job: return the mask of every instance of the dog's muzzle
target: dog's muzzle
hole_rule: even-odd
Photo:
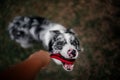
[[[52,56],[50,57],[56,59],[62,62],[63,66],[63,68],[67,71],[72,71],[74,66],[75,59],[68,59],[64,58],[61,54],[57,53],[58,54],[53,54],[49,55]]]

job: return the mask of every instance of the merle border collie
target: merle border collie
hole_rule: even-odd
[[[15,41],[21,45],[21,47],[26,48],[32,47],[33,46],[33,42],[35,41],[39,43],[42,43],[45,49],[49,51],[51,55],[50,55],[51,57],[54,61],[56,63],[63,66],[63,68],[67,71],[72,71],[74,66],[74,63],[76,59],[78,56],[80,50],[81,50],[79,41],[77,37],[76,38],[76,33],[71,29],[67,29],[62,25],[51,21],[45,18],[41,17],[23,16],[18,16],[14,18],[12,22],[9,23],[8,28],[8,29],[11,39]]]

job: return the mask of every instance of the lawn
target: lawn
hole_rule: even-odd
[[[36,80],[89,80],[118,80],[118,79],[120,75],[120,65],[119,61],[120,57],[120,37],[119,39],[120,31],[120,4],[119,0],[0,0],[0,71],[2,71],[12,65],[20,62],[24,60],[31,54],[37,50],[44,49],[40,46],[42,45],[35,44],[37,45],[32,48],[28,49],[24,49],[20,47],[20,46],[10,39],[7,29],[8,23],[16,16],[22,15],[25,16],[40,16],[45,17],[51,20],[61,24],[68,28],[73,28],[78,35],[79,40],[80,38],[81,45],[84,49],[84,51],[80,53],[78,58],[75,64],[75,67],[73,71],[69,72],[64,71],[61,67],[62,66],[58,66],[53,62],[51,62],[47,68],[47,69],[40,71]]]

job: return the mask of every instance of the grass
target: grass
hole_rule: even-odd
[[[20,15],[25,15],[29,16],[31,15],[38,16],[42,16],[62,24],[68,28],[69,27],[73,28],[78,35],[78,37],[80,40],[82,45],[80,45],[84,48],[84,52],[81,53],[76,61],[74,70],[71,72],[66,72],[60,67],[62,66],[57,66],[55,63],[51,62],[46,70],[42,70],[38,75],[37,80],[41,79],[46,80],[56,80],[54,79],[61,80],[112,80],[117,80],[120,75],[119,55],[120,51],[119,49],[120,41],[119,37],[120,33],[120,27],[119,29],[120,23],[119,25],[120,19],[119,12],[120,12],[117,0],[103,0],[105,1],[99,0],[71,0],[67,1],[63,0],[19,0],[1,0],[0,5],[0,57],[0,71],[2,71],[3,70],[11,65],[15,64],[24,60],[31,54],[37,50],[42,49],[41,45],[37,45],[37,43],[35,47],[29,49],[25,49],[21,48],[18,44],[11,40],[8,34],[7,27],[8,23],[13,19],[13,17]]]

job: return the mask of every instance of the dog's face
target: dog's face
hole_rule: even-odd
[[[75,34],[74,33],[70,31],[65,31],[67,32],[61,33],[57,32],[56,35],[53,40],[52,51],[55,55],[55,53],[60,53],[63,58],[64,56],[64,58],[69,60],[76,59],[78,56],[78,54],[80,50],[79,43],[78,39],[77,39]],[[70,69],[70,66],[69,69],[67,65],[67,68],[63,63],[63,68],[66,70],[72,70],[73,68],[73,64]]]
[[[75,34],[73,32],[67,31],[63,33],[58,32],[60,31],[57,32],[56,30],[55,34],[56,32],[56,35],[53,39],[52,52],[55,53],[59,53],[60,52],[63,57],[69,59],[76,59],[78,55],[78,51],[80,50],[79,44],[79,40],[77,39]]]
[[[72,34],[68,33],[64,33],[66,34],[61,34],[57,36],[56,41],[54,43],[52,47],[54,52],[55,53],[59,53],[60,52],[62,56],[68,59],[76,59],[78,55],[79,46],[79,42],[77,38]]]

